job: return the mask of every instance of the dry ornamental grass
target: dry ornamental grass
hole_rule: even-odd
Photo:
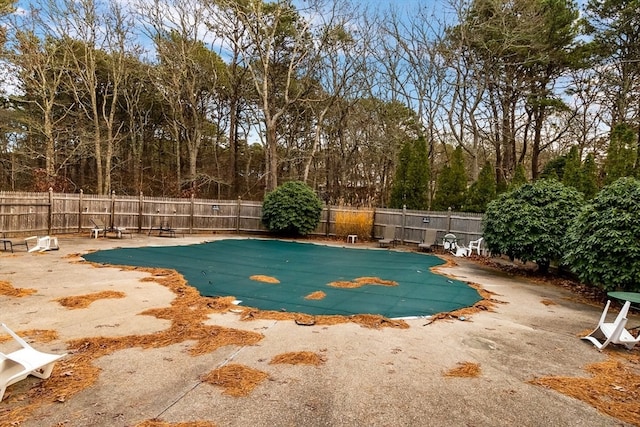
[[[359,239],[365,239],[370,236],[374,220],[374,215],[373,211],[367,210],[360,211],[352,210],[341,210],[336,212],[335,225],[335,232],[337,237],[344,238],[348,235],[353,234],[357,235]]]

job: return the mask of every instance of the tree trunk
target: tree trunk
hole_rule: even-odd
[[[277,138],[275,122],[273,119],[266,122],[267,156],[266,190],[266,192],[273,191],[278,185],[278,168],[277,145]]]

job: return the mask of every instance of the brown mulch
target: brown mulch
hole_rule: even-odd
[[[549,388],[582,401],[609,415],[634,425],[640,425],[640,354],[633,354],[626,351],[622,352],[609,351],[607,360],[588,365],[584,368],[591,376],[587,378],[554,376],[536,378],[529,382],[532,384]]]
[[[60,298],[55,300],[65,307],[69,309],[80,309],[89,307],[91,303],[101,299],[112,299],[123,298],[127,295],[123,292],[117,291],[103,291],[95,293],[77,296],[73,296]]]
[[[164,422],[164,421],[157,419],[143,421],[135,425],[135,427],[216,427],[216,424],[206,421],[195,421],[175,423]]]
[[[10,282],[4,281],[0,281],[0,295],[14,297],[19,297],[17,298],[28,296],[38,292],[34,289],[26,288],[15,288]]]
[[[252,275],[251,277],[250,275],[250,280],[258,281],[260,282],[272,284],[279,284],[280,282],[278,279],[270,276],[262,275]]]
[[[394,281],[381,279],[377,277],[361,277],[355,279],[351,281],[335,281],[328,284],[330,286],[338,288],[358,288],[367,285],[395,286],[399,284]]]
[[[326,359],[322,356],[316,353],[309,351],[301,351],[297,352],[290,352],[281,354],[273,357],[269,364],[286,364],[299,365],[301,364],[318,366],[325,363]]]
[[[26,330],[14,331],[16,334],[24,339],[27,338],[37,342],[44,343],[50,342],[58,339],[58,335],[57,331],[51,330],[29,329],[31,330]],[[0,335],[0,343],[9,341],[13,339],[10,335]]]
[[[315,291],[305,296],[305,299],[310,300],[320,300],[325,298],[326,297],[326,293],[322,291]]]
[[[223,387],[224,389],[223,394],[238,397],[243,397],[248,395],[262,382],[270,376],[266,373],[240,364],[228,364],[212,371],[203,377],[203,381],[213,385]]]
[[[468,362],[459,362],[456,367],[450,369],[443,374],[446,377],[466,377],[464,378],[478,377],[481,372],[480,365],[476,363]]]

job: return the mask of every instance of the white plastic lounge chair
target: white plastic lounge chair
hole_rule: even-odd
[[[36,240],[36,245],[28,250],[28,252],[42,252],[52,250],[58,250],[59,248],[57,237],[43,236],[44,237],[35,236],[31,236],[33,237],[26,238],[25,241],[32,240]]]
[[[397,240],[395,236],[396,230],[397,229],[393,226],[385,226],[383,234],[383,238],[379,240],[379,243],[380,247],[387,247],[391,245],[395,246]]]
[[[634,346],[640,342],[640,337],[634,338],[625,328],[627,321],[627,315],[631,304],[628,300],[623,306],[613,323],[605,322],[609,307],[610,307],[610,299],[606,304],[596,329],[588,335],[581,338],[591,342],[601,351],[609,344],[611,343],[624,345],[627,349],[631,350]]]
[[[52,372],[55,362],[67,354],[60,355],[41,352],[36,350],[16,334],[3,323],[0,326],[23,348],[7,354],[0,352],[0,401],[2,400],[6,388],[11,385],[26,378],[29,374],[44,379],[49,378]]]
[[[481,255],[481,247],[483,239],[483,237],[478,238],[480,239],[474,240],[469,242],[468,251],[469,249],[469,255],[472,253],[474,249],[476,250],[478,255]]]

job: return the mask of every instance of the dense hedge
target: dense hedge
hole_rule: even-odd
[[[582,281],[599,287],[606,291],[613,290],[640,291],[640,181],[633,178],[622,178],[603,188],[590,203],[586,205],[569,229],[567,250],[563,260]]]
[[[322,209],[322,202],[312,189],[304,183],[299,181],[290,181],[280,186],[266,195],[262,207],[262,223],[271,231],[279,234],[292,235],[305,235],[313,231],[318,226]]]
[[[495,200],[488,204],[483,221],[483,233],[487,246],[492,253],[497,255],[506,254],[512,259],[518,259],[522,261],[535,261],[541,271],[546,272],[551,261],[561,259],[566,245],[566,233],[571,223],[582,207],[584,198],[577,190],[565,186],[556,180],[540,180],[533,183],[526,184],[512,191],[502,194]]]

